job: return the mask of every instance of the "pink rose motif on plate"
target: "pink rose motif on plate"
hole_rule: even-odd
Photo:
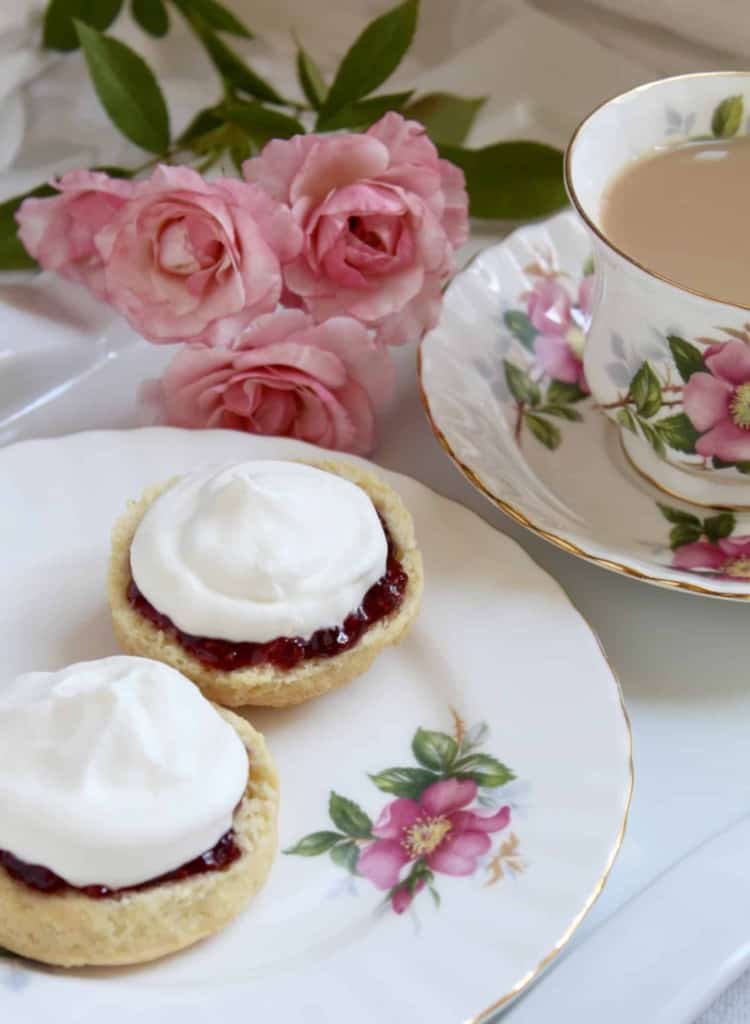
[[[107,300],[128,318],[134,329],[153,342],[185,341],[213,345],[227,345],[258,315],[275,309],[282,290],[282,265],[297,255],[303,238],[288,209],[269,197],[262,189],[236,179],[222,178],[207,181],[191,168],[160,165],[148,180],[134,184],[131,197],[94,239],[104,265]]]
[[[715,542],[704,540],[686,544],[675,550],[672,563],[675,568],[689,570],[707,571],[728,578],[748,580],[750,576],[750,535],[723,538]]]
[[[412,751],[420,767],[391,767],[369,777],[380,790],[395,796],[382,810],[374,823],[357,803],[331,791],[328,812],[337,832],[329,829],[304,836],[284,853],[311,858],[328,852],[335,864],[370,882],[375,888],[384,891],[394,913],[403,914],[423,890],[428,889],[437,906],[441,898],[435,886],[436,873],[457,878],[473,875],[485,861],[488,875],[484,888],[496,884],[501,878],[521,873],[526,865],[518,851],[519,839],[514,832],[492,854],[493,836],[510,826],[511,806],[488,794],[514,780],[513,772],[493,756],[480,750],[489,731],[484,722],[468,730],[456,709],[450,709],[455,723],[454,735],[419,728],[412,739]],[[478,814],[477,800],[497,809]]]
[[[101,300],[106,296],[103,263],[95,244],[95,237],[113,218],[130,197],[134,187],[130,181],[109,177],[105,173],[77,170],[66,173],[53,184],[60,194],[48,197],[26,199],[17,211],[18,235],[28,252],[44,269],[55,271],[67,279],[85,285]]]
[[[260,434],[293,437],[329,448],[366,454],[375,444],[375,411],[391,394],[395,372],[388,352],[377,346],[365,327],[358,320],[339,316],[318,324],[302,310],[281,310],[259,317],[230,348],[187,347],[178,352],[158,387],[166,423],[183,427],[224,427]]]
[[[710,345],[702,354],[708,372],[696,372],[691,375],[684,389],[683,400],[685,413],[701,436],[696,442],[695,449],[697,453],[706,457],[715,457],[725,462],[750,462],[750,346],[738,340]]]
[[[478,857],[488,852],[491,847],[489,834],[505,828],[510,820],[510,807],[504,806],[493,815],[481,816],[465,808],[476,799],[478,788],[474,781],[451,778],[434,783],[417,800],[402,798],[395,800],[384,808],[372,830],[377,839],[361,851],[357,870],[379,889],[392,889],[400,880],[401,868],[421,857],[429,870],[457,876],[470,875],[476,870]]]
[[[305,237],[302,251],[284,270],[286,288],[318,319],[346,313],[377,329],[379,343],[402,344],[420,336],[436,323],[441,303],[441,289],[454,268],[454,250],[466,240],[468,229],[468,202],[462,170],[441,159],[422,126],[391,111],[363,134],[301,135],[268,143],[261,155],[244,163],[245,178],[260,185],[277,201],[288,204]]]
[[[536,282],[527,299],[527,314],[530,322],[538,333],[533,342],[534,353],[539,366],[546,377],[577,385],[582,391],[589,392],[583,366],[583,352],[585,341],[585,332],[590,314],[593,276],[583,277],[579,288],[578,301],[575,307],[567,289],[556,279],[544,278]]]

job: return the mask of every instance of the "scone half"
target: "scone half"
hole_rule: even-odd
[[[423,587],[422,557],[417,545],[412,518],[399,495],[377,476],[352,464],[333,460],[299,460],[325,471],[334,473],[356,484],[368,494],[387,527],[408,580],[402,602],[393,612],[370,626],[352,647],[331,657],[310,658],[287,670],[269,663],[229,671],[205,666],[168,631],[160,629],[129,603],[127,593],[131,578],[130,549],[134,535],[147,509],[174,481],[150,487],[139,501],[132,502],[114,526],[108,586],[114,632],[123,652],[165,662],[177,669],[198,685],[206,697],[228,707],[255,705],[280,707],[298,704],[345,684],[366,671],[384,648],[401,641],[416,617],[420,605]]]
[[[14,878],[0,865],[0,945],[22,956],[50,964],[68,967],[134,964],[149,961],[180,950],[219,931],[247,905],[266,880],[277,850],[278,777],[264,738],[242,718],[222,708],[216,709],[236,731],[249,753],[248,786],[233,818],[234,839],[242,855],[224,870],[207,872],[139,891],[97,900],[73,889],[60,893],[40,893]]]

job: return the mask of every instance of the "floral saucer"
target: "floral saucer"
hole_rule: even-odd
[[[589,395],[582,363],[594,270],[585,229],[568,210],[544,222],[519,229],[497,245],[485,249],[449,284],[439,325],[422,340],[419,356],[420,383],[426,412],[439,441],[462,472],[490,500],[531,531],[570,552],[603,567],[653,584],[728,599],[750,599],[750,511],[746,508],[710,508],[693,506],[664,492],[635,470],[620,443],[617,428],[602,414]],[[622,423],[653,438],[654,449],[680,441],[657,432],[672,420],[661,420],[658,429],[650,424],[641,366],[628,339],[615,336],[609,373],[622,392]],[[675,337],[652,337],[654,362],[675,346]],[[750,342],[750,336],[724,336],[719,328],[715,337],[700,342],[731,346]],[[688,355],[695,346],[677,338]]]
[[[600,893],[622,842],[632,786],[631,735],[617,682],[593,633],[559,587],[518,546],[470,512],[404,476],[382,472],[411,508],[424,558],[426,583],[422,609],[409,636],[354,683],[296,708],[247,710],[267,738],[281,775],[280,850],[268,882],[249,910],[217,936],[177,955],[138,968],[59,971],[0,954],[0,1019],[18,1024],[59,1018],[61,1004],[75,1006],[76,1024],[192,1024],[239,1019],[334,1024],[413,1020],[433,1024],[484,1023],[540,974],[568,940]],[[105,587],[111,524],[129,499],[154,482],[199,465],[255,458],[320,457],[320,449],[284,439],[252,437],[235,431],[184,431],[167,428],[86,433],[23,443],[0,450],[0,476],[6,484],[0,511],[0,533],[6,542],[0,586],[4,625],[1,680],[29,668],[45,669],[115,652]]]

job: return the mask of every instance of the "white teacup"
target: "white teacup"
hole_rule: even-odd
[[[665,491],[692,502],[715,506],[750,506],[750,461],[741,464],[727,457],[736,447],[737,429],[750,432],[750,273],[747,306],[732,305],[681,286],[644,267],[609,241],[601,225],[601,201],[606,186],[630,161],[658,147],[713,135],[719,137],[748,132],[750,109],[750,73],[718,72],[680,76],[643,85],[603,104],[582,122],[569,144],[565,160],[566,185],[571,200],[592,235],[597,278],[591,324],[584,357],[585,374],[594,399],[620,429],[624,451],[638,470]],[[716,377],[727,386],[725,407],[706,401],[713,384],[694,375],[700,373]],[[632,378],[623,380],[623,352],[627,353]]]

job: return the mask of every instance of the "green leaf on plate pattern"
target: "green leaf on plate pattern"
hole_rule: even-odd
[[[694,453],[696,443],[700,435],[685,413],[680,413],[658,420],[654,425],[657,432],[666,445],[678,451],[689,453]]]
[[[535,438],[546,447],[551,450],[558,448],[561,442],[561,434],[559,429],[555,424],[544,418],[538,415],[527,412],[524,417],[524,421]]]
[[[591,276],[595,271],[595,266],[594,261],[592,256],[590,256],[584,262],[582,270],[584,277]]]
[[[630,409],[625,407],[618,410],[616,414],[616,420],[620,425],[634,433],[637,433],[637,422],[636,418]]]
[[[580,412],[568,405],[559,405],[546,403],[538,407],[537,412],[541,414],[550,415],[573,422],[581,422],[583,418]]]
[[[699,518],[692,513],[661,503],[656,503],[662,514],[670,523],[680,525],[689,525],[697,527],[701,527],[701,522]]]
[[[333,862],[338,866],[347,870],[352,874],[356,874],[359,855],[359,849],[356,843],[352,841],[347,841],[333,847],[330,851],[330,856]]]
[[[478,786],[489,787],[499,787],[513,780],[516,776],[509,768],[493,756],[483,753],[472,753],[456,762],[452,770],[457,776],[474,779]]]
[[[635,404],[638,412],[643,417],[650,418],[658,412],[662,404],[662,395],[661,386],[655,373],[648,361],[644,361],[632,380],[630,385],[628,396]]]
[[[456,740],[444,732],[431,731],[420,728],[416,732],[412,742],[412,750],[417,761],[425,767],[440,772],[448,771],[452,765],[458,751]]]
[[[721,539],[729,536],[735,528],[736,522],[735,516],[732,512],[726,511],[705,519],[703,523],[703,529],[708,539],[714,543]]]
[[[414,799],[418,799],[427,787],[439,779],[439,775],[421,768],[402,767],[387,769],[379,773],[370,775],[371,780],[381,790],[396,796]]]
[[[317,856],[329,850],[337,843],[346,838],[342,834],[330,831],[321,831],[307,835],[300,840],[295,845],[282,851],[287,854],[294,854],[302,856]]]
[[[513,397],[519,402],[534,406],[538,405],[541,399],[541,393],[538,386],[530,377],[526,371],[507,360],[503,360],[506,383]]]
[[[744,103],[742,95],[736,95],[727,98],[720,102],[714,110],[711,122],[711,129],[714,136],[723,138],[735,135],[739,130],[742,120],[744,108]]]
[[[546,394],[546,402],[555,405],[576,403],[582,401],[588,397],[587,393],[580,388],[577,384],[558,380],[553,378],[550,382]]]
[[[526,347],[532,349],[532,344],[539,332],[533,325],[528,316],[524,311],[516,309],[512,309],[505,312],[503,316],[503,321],[505,325],[518,340]]]
[[[642,432],[645,438],[654,450],[659,456],[664,457],[666,453],[666,447],[661,437],[655,428],[645,419],[638,417],[637,421]]]
[[[703,356],[699,349],[678,335],[670,334],[667,339],[672,356],[678,371],[683,381],[687,382],[694,373],[704,371],[705,367]]]
[[[686,544],[698,541],[702,537],[703,530],[701,525],[695,526],[688,523],[683,523],[674,526],[670,532],[670,548],[673,550]]]
[[[372,822],[366,813],[354,802],[332,791],[329,800],[329,815],[336,826],[348,835],[358,838],[372,838]]]

